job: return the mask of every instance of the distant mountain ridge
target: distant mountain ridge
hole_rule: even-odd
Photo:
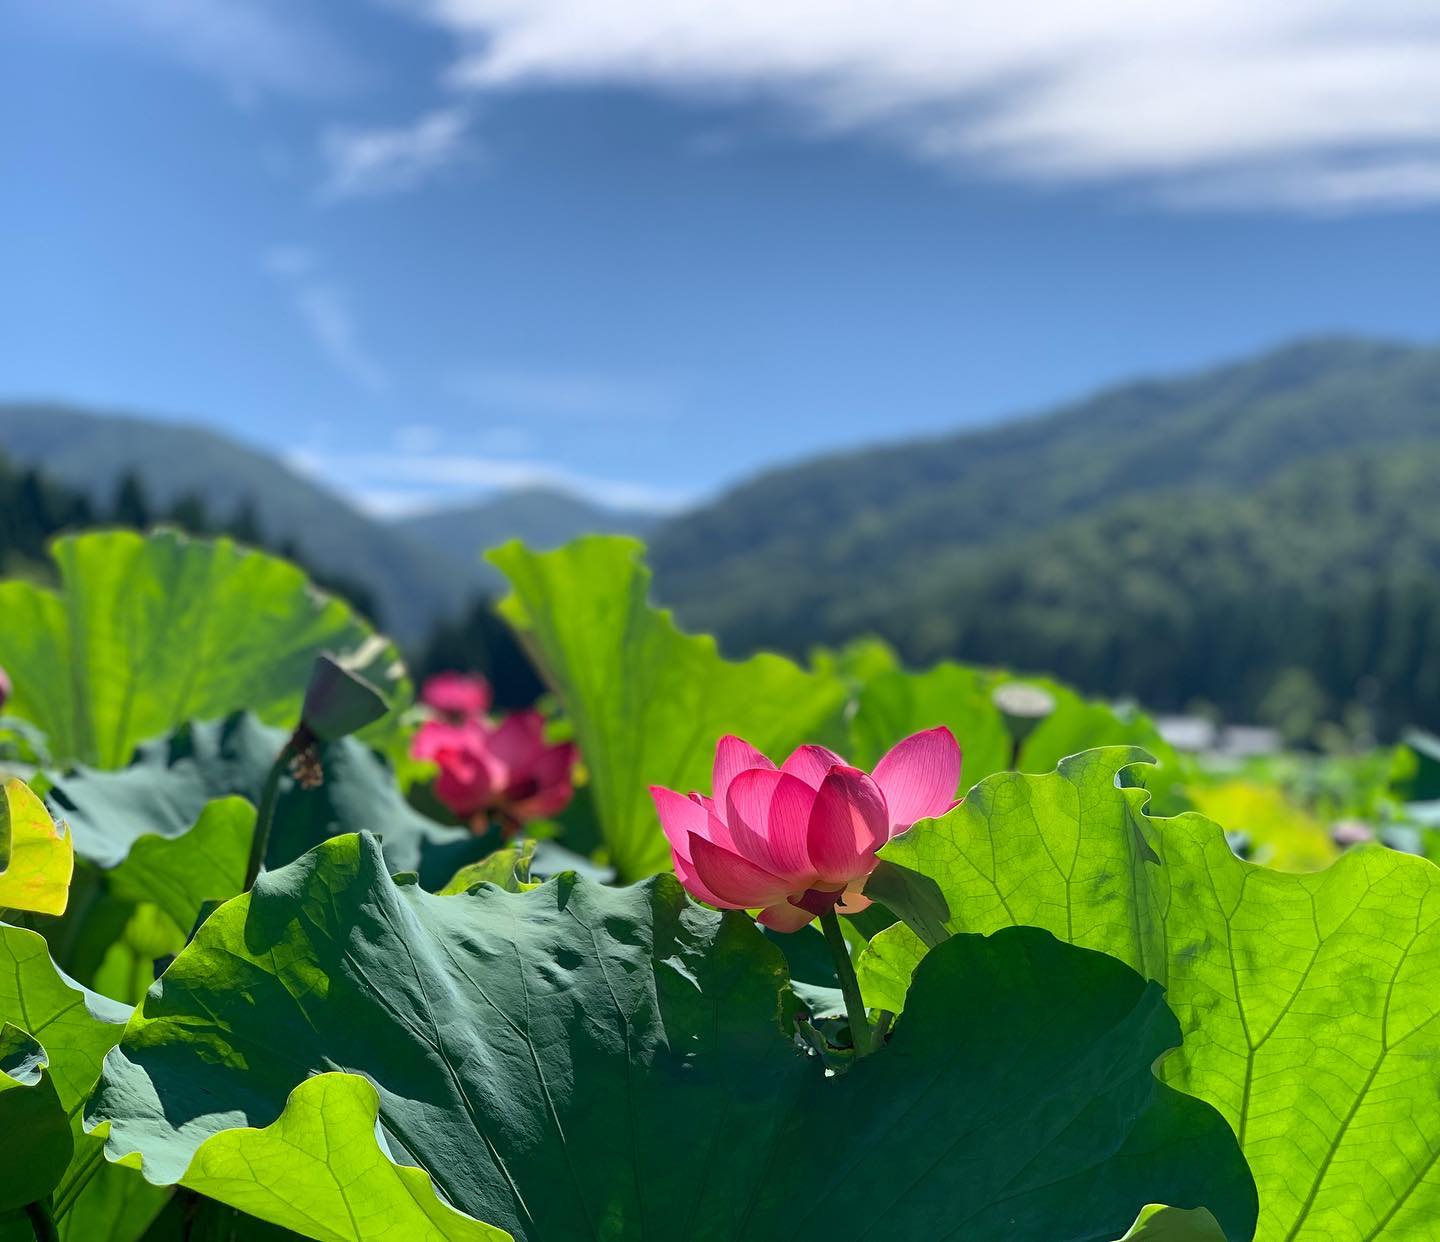
[[[48,403],[0,402],[0,454],[21,465],[41,467],[48,477],[107,505],[126,473],[142,479],[150,496],[163,507],[197,494],[215,517],[227,517],[252,504],[267,539],[295,542],[310,563],[369,586],[378,602],[381,623],[403,643],[416,644],[439,622],[460,617],[476,596],[500,589],[500,577],[480,560],[482,549],[518,536],[538,546],[553,546],[589,529],[641,532],[647,515],[607,510],[553,489],[524,489],[468,505],[389,523],[375,518],[271,456],[205,427]]]
[[[214,513],[230,513],[252,502],[266,536],[294,540],[311,562],[370,585],[379,603],[382,623],[403,641],[420,637],[437,616],[459,612],[473,590],[473,579],[440,555],[377,522],[268,455],[203,427],[53,405],[0,404],[0,452],[21,463],[42,467],[49,476],[91,496],[109,498],[126,472],[139,476],[158,503],[169,504],[189,494],[200,494]]]
[[[1160,707],[1184,689],[1240,711],[1257,710],[1286,651],[1278,640],[1243,691],[1215,680],[1234,660],[1215,658],[1209,674],[1179,670],[1180,659],[1139,661],[1124,644],[1243,645],[1264,626],[1279,581],[1289,593],[1283,611],[1295,625],[1396,624],[1388,609],[1415,625],[1421,566],[1440,575],[1440,486],[1418,487],[1412,461],[1434,462],[1440,442],[1440,349],[1349,339],[1304,342],[1181,378],[1127,383],[1057,410],[951,436],[845,453],[769,473],[662,527],[653,543],[657,593],[689,627],[715,631],[732,651],[771,645],[803,654],[811,645],[877,632],[920,663],[945,656],[1031,665],[1109,693],[1136,692]],[[1324,646],[1295,633],[1295,661],[1313,679],[1326,677]],[[1345,555],[1305,542],[1307,520],[1335,533]],[[1404,605],[1380,597],[1404,573]],[[1440,714],[1440,684],[1418,708]],[[1190,562],[1166,575],[1161,552]],[[1343,676],[1357,677],[1364,662],[1346,657]],[[1248,584],[1228,573],[1237,564],[1256,575]],[[1325,693],[1349,695],[1336,673]],[[1212,629],[1192,628],[1203,613]]]
[[[1440,434],[1440,350],[1341,338],[1300,342],[1249,360],[1170,380],[1143,380],[1115,387],[1057,410],[942,437],[882,445],[773,470],[664,525],[652,549],[665,598],[693,620],[732,634],[781,573],[802,598],[841,587],[860,569],[898,577],[938,549],[979,545],[1046,526],[1124,497],[1204,482],[1238,492],[1305,458],[1374,442],[1377,433],[1388,443],[1427,442]],[[760,631],[744,625],[747,642]]]
[[[394,519],[391,526],[447,556],[468,563],[477,563],[481,552],[517,537],[525,540],[532,548],[549,549],[560,545],[582,532],[647,535],[662,521],[658,513],[601,506],[556,488],[536,486],[510,490],[471,505],[449,507]]]
[[[1190,375],[1124,384],[1049,412],[943,437],[833,455],[769,472],[692,511],[658,522],[538,488],[387,523],[364,514],[260,452],[203,429],[35,403],[0,405],[0,452],[94,497],[111,497],[121,474],[134,469],[162,502],[198,492],[219,515],[253,497],[267,535],[294,538],[315,567],[374,585],[384,624],[404,642],[415,643],[441,618],[472,617],[466,601],[500,585],[478,559],[481,549],[513,537],[550,547],[588,529],[649,535],[657,595],[691,629],[711,630],[735,653],[769,645],[805,655],[812,646],[875,632],[917,664],[949,656],[1053,672],[1099,693],[1132,693],[1162,709],[1206,699],[1232,714],[1281,716],[1282,700],[1305,701],[1332,720],[1351,705],[1382,704],[1392,722],[1440,725],[1440,422],[1440,349],[1334,337],[1307,341]]]

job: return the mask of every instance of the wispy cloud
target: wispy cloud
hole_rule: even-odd
[[[1050,182],[1135,181],[1173,200],[1253,203],[1324,209],[1408,205],[1440,199],[1430,164],[1440,156],[1440,9],[1411,0],[1293,0],[1273,6],[1246,0],[1083,0],[1040,7],[994,0],[958,5],[951,0],[729,0],[524,0],[410,0],[413,7],[455,33],[463,47],[452,80],[476,89],[617,84],[678,93],[744,94],[781,99],[824,132],[868,131],[899,144],[918,157],[973,173]]]
[[[463,108],[449,107],[427,112],[410,123],[396,126],[364,128],[338,127],[327,130],[320,141],[326,170],[320,196],[327,201],[387,194],[413,189],[455,162],[476,155],[473,143],[469,138],[469,116]]]
[[[557,488],[611,507],[670,513],[696,501],[696,492],[594,475],[543,460],[460,453],[335,454],[304,449],[291,454],[287,460],[293,468],[332,483],[343,478],[350,493],[360,506],[389,515],[419,511],[470,499],[487,492],[537,486]]]
[[[665,418],[676,412],[678,396],[667,387],[654,382],[602,374],[572,372],[550,368],[528,368],[472,365],[461,369],[451,378],[451,391],[490,412],[581,421],[601,420],[609,422],[637,419],[646,420]]]
[[[33,14],[75,37],[104,39],[164,59],[215,79],[243,98],[270,92],[307,96],[328,96],[352,91],[366,80],[368,73],[332,28],[295,0],[88,0],[81,5],[38,0],[29,7]]]
[[[344,289],[324,275],[315,253],[303,247],[283,246],[270,249],[263,257],[263,266],[287,290],[302,321],[317,346],[333,366],[358,386],[373,394],[387,387],[387,374],[361,343],[351,299]]]

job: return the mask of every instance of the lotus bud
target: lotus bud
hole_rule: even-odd
[[[302,709],[302,728],[319,741],[334,741],[354,733],[383,717],[390,707],[377,688],[364,678],[329,655],[323,654],[316,658]]]

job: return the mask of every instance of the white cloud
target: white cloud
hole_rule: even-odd
[[[266,251],[262,258],[263,267],[288,290],[299,316],[322,353],[336,368],[358,386],[372,393],[382,391],[388,383],[386,372],[362,345],[351,300],[341,287],[323,276],[317,256],[306,248],[294,246],[276,246]]]
[[[1440,155],[1440,8],[1420,0],[1294,0],[1268,5],[1249,0],[1075,0],[1063,4],[1029,5],[997,0],[726,0],[411,0],[409,5],[458,35],[464,51],[451,77],[472,88],[494,90],[539,85],[627,85],[677,93],[777,98],[826,131],[878,133],[921,157],[972,172],[1047,181],[1133,180],[1173,197],[1322,207],[1408,205],[1440,198],[1430,163]]]
[[[320,195],[327,200],[393,193],[415,188],[442,169],[474,152],[467,140],[469,116],[462,108],[449,107],[433,110],[402,126],[367,128],[332,128],[322,136],[321,145],[327,171]]]
[[[1228,177],[1218,175],[1196,184],[1178,186],[1170,196],[1185,206],[1245,207],[1258,204],[1336,214],[1376,207],[1420,207],[1440,201],[1440,158],[1393,158],[1381,156],[1306,168],[1300,167],[1261,177],[1250,169]]]
[[[676,395],[656,383],[608,375],[500,366],[469,366],[456,373],[449,386],[458,395],[492,412],[585,421],[649,420],[665,418],[676,410]]]
[[[387,454],[336,454],[306,450],[292,453],[287,460],[293,468],[331,482],[343,479],[357,503],[379,513],[413,512],[475,497],[476,493],[539,486],[559,488],[611,507],[673,512],[696,501],[696,493],[592,475],[542,460],[507,458],[465,453]]]

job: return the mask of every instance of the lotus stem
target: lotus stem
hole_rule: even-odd
[[[857,1056],[864,1056],[873,1050],[867,1012],[837,914],[833,910],[819,916],[820,926],[834,958],[837,974],[845,1002],[852,1042]]]
[[[278,755],[268,774],[261,795],[242,892],[248,892],[253,886],[263,866],[267,851],[277,803],[280,783],[293,757],[303,746],[301,735],[305,732],[302,727],[287,742]]]
[[[48,1204],[37,1200],[26,1205],[25,1212],[29,1220],[36,1242],[59,1242],[59,1232]]]

